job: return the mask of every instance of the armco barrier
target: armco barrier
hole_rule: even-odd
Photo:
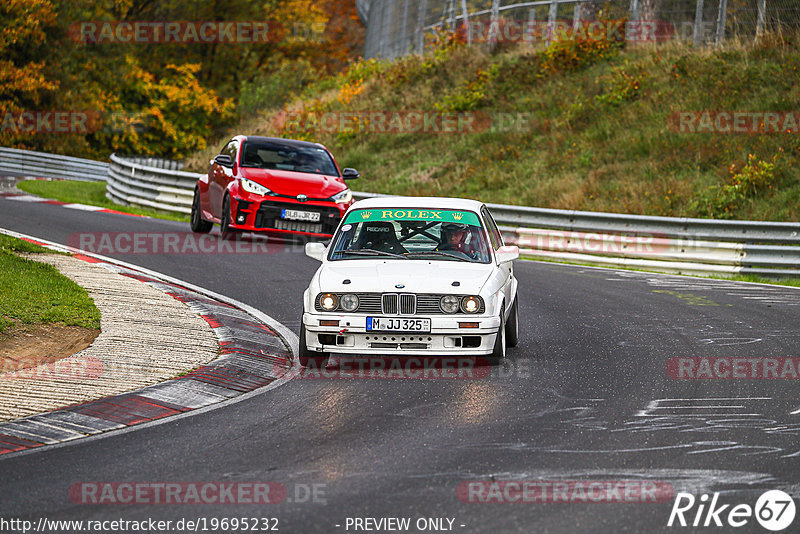
[[[564,210],[488,204],[508,243],[518,245],[524,257],[677,273],[714,275],[755,274],[772,277],[800,277],[800,223],[678,218]],[[67,158],[85,164],[73,175],[49,176],[60,178],[85,179],[84,171],[89,165],[106,166],[108,174],[107,196],[120,204],[131,204],[184,213],[190,212],[194,186],[199,175],[178,170],[176,164],[150,158],[124,158],[112,154],[111,164]],[[56,160],[64,157],[14,150],[19,167],[0,159],[0,171],[7,169],[14,174],[22,175],[21,168],[29,168],[34,160],[40,168],[47,167],[43,155]],[[375,193],[354,192],[354,197],[359,199],[383,196]],[[0,149],[3,158],[9,149]]]
[[[190,214],[194,188],[200,175],[162,167],[171,167],[164,164],[164,160],[149,160],[142,158],[123,158],[112,154],[111,163],[108,169],[107,196],[115,202],[122,204],[131,204],[188,214]]]
[[[109,164],[104,162],[39,152],[0,147],[0,175],[7,175],[25,177],[37,177],[91,181],[105,181]]]

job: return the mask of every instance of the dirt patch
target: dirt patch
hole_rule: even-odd
[[[43,363],[50,363],[69,356],[90,346],[101,330],[74,326],[67,326],[56,324],[41,324],[25,325],[11,319],[15,324],[7,328],[0,336],[0,374],[35,367]]]

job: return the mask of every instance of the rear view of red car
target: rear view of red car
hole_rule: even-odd
[[[210,231],[214,223],[219,223],[223,234],[240,231],[262,232],[274,235],[301,235],[324,238],[331,237],[345,212],[353,202],[352,193],[344,181],[360,176],[355,169],[346,168],[341,172],[331,153],[321,144],[294,140],[253,136],[236,136],[228,142],[211,162],[208,174],[199,179],[195,189],[191,215],[191,230],[203,234]]]

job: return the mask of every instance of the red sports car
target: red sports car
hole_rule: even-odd
[[[341,172],[332,154],[321,144],[294,140],[253,136],[236,136],[227,143],[212,161],[207,175],[197,181],[191,213],[191,230],[203,234],[210,231],[214,223],[219,223],[223,234],[240,231],[263,232],[274,235],[300,234],[315,237],[331,237],[345,212],[353,202],[352,193],[344,181],[357,178],[360,174],[354,169],[346,168]]]

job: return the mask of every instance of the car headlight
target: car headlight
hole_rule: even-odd
[[[357,309],[359,304],[359,300],[357,296],[353,294],[346,294],[341,296],[340,301],[340,305],[343,310],[348,312],[352,312]]]
[[[481,302],[480,297],[474,296],[466,296],[461,301],[461,310],[467,313],[477,313],[481,306]]]
[[[351,201],[353,197],[351,189],[346,189],[342,191],[329,198],[336,203],[347,203]]]
[[[246,191],[250,193],[264,196],[273,194],[271,190],[253,181],[244,178],[240,178],[240,184],[242,188]]]
[[[459,297],[452,295],[444,295],[440,300],[440,308],[446,313],[457,313],[459,306]]]
[[[324,310],[328,311],[332,311],[336,309],[338,303],[338,299],[336,295],[328,293],[329,294],[324,294],[319,298],[320,305]]]

